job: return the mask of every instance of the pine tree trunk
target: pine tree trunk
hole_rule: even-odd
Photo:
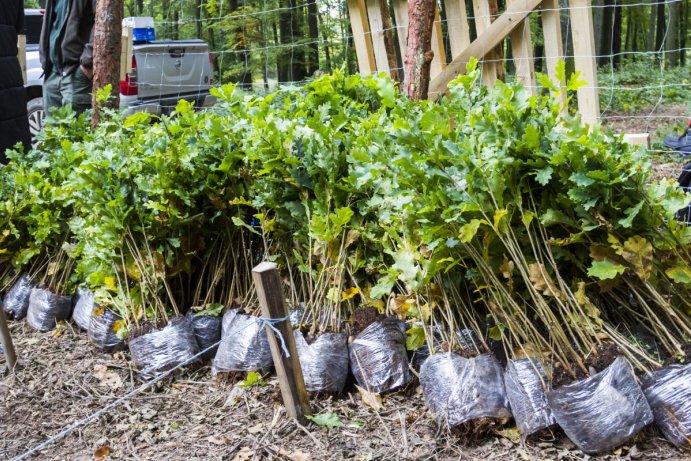
[[[323,16],[319,13],[318,18],[321,25],[322,37],[324,51],[326,64],[326,72],[332,72],[331,52],[331,48],[329,45],[327,30],[327,26],[324,23]]]
[[[609,63],[611,58],[613,41],[612,42],[613,18],[613,13],[612,0],[605,0],[602,10],[602,21],[601,28],[599,31],[599,47],[596,47],[597,51],[597,64],[601,66]]]
[[[302,36],[302,8],[298,8],[296,0],[281,0],[280,5],[282,9],[279,15],[279,23],[280,43],[282,47],[278,57],[278,75],[279,83],[291,82],[304,80],[306,74],[304,48],[294,45]]]
[[[388,4],[388,0],[380,0],[379,4],[384,32],[383,36],[390,76],[393,81],[400,81],[398,69],[398,62],[394,37],[393,24]]]
[[[614,4],[614,17],[612,33],[612,53],[611,61],[614,68],[618,68],[621,62],[621,52],[622,20],[622,10],[621,6]]]
[[[665,31],[666,27],[665,6],[664,2],[660,2],[657,6],[657,21],[656,32],[655,47],[655,51],[659,51],[663,49]]]
[[[679,65],[679,54],[678,33],[680,2],[671,2],[669,5],[669,14],[668,29],[665,44],[666,57],[665,62],[665,67],[671,67]]]
[[[650,12],[648,24],[647,49],[648,52],[655,52],[655,29],[657,13],[657,9],[656,6],[651,4],[650,8]],[[651,0],[651,3],[654,3],[655,0]]]
[[[119,95],[120,61],[123,9],[123,0],[98,0],[95,15],[93,51],[93,92],[92,103],[94,110],[92,125],[98,125],[100,116],[100,108],[96,97],[97,91],[111,85],[111,97],[103,106],[115,108],[119,107]]]
[[[431,37],[436,8],[436,0],[410,0],[408,5],[409,23],[406,55],[405,60],[405,73],[404,88],[409,98],[416,101],[427,99],[429,86],[431,62],[434,55],[431,49]]]

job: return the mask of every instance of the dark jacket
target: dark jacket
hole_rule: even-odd
[[[60,38],[60,44],[58,48],[58,59],[60,63],[60,72],[66,75],[72,72],[81,64],[88,68],[92,68],[93,52],[93,33],[95,18],[96,0],[68,0],[69,4],[66,23]],[[42,67],[46,75],[50,74],[53,65],[49,57],[50,29],[52,25],[54,9],[54,0],[47,0],[46,7],[40,39],[39,52]]]
[[[30,135],[27,114],[27,94],[23,84],[23,77],[17,54],[17,43],[18,33],[23,29],[24,13],[22,0],[1,0],[0,5],[0,162],[6,163],[5,150],[12,147],[18,142],[23,142],[27,150],[30,146]]]

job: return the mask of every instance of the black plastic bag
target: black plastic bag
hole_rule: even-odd
[[[27,274],[23,274],[15,283],[5,296],[3,302],[3,308],[10,318],[17,320],[20,320],[26,317],[29,305],[29,300],[31,291],[36,285],[32,282],[31,277]]]
[[[525,358],[525,359],[509,360],[504,378],[506,392],[515,421],[524,438],[538,431],[554,425],[556,421],[547,402],[545,391],[549,389],[549,381],[542,365],[538,359]]]
[[[423,363],[420,373],[420,381],[427,406],[439,424],[451,428],[477,418],[488,417],[500,419],[507,419],[511,417],[508,400],[504,389],[503,370],[494,356],[488,353],[468,359],[454,353],[444,352],[432,355]]]
[[[307,392],[326,392],[339,393],[343,390],[349,369],[349,358],[347,342],[347,336],[343,333],[326,333],[318,336],[314,342],[308,344],[301,331],[295,329],[294,334],[296,346]]]
[[[190,311],[185,315],[193,328],[195,338],[199,346],[200,351],[203,351],[215,344],[221,339],[222,321],[222,317],[211,315],[197,315],[194,311]],[[202,355],[203,358],[213,358],[217,351],[218,347],[217,345]]]
[[[546,396],[554,417],[572,442],[585,453],[594,454],[610,451],[625,442],[653,420],[652,412],[635,377],[630,363],[624,357],[618,357],[609,367],[589,378],[546,392]]]
[[[73,321],[83,330],[88,331],[95,306],[94,294],[87,289],[83,289],[79,288],[74,298],[74,307],[72,315]]]
[[[147,379],[153,378],[157,375],[182,365],[198,360],[193,358],[199,351],[190,323],[184,316],[178,316],[171,319],[166,327],[161,330],[139,336],[129,340],[129,348],[134,365],[138,370],[142,378]]]
[[[652,411],[655,422],[668,440],[678,447],[691,447],[691,364],[673,365],[657,370],[643,380],[643,390]]]
[[[29,298],[29,307],[27,313],[27,321],[30,326],[36,330],[41,331],[47,331],[51,330],[56,326],[56,322],[60,320],[67,320],[70,316],[72,305],[72,297],[55,294],[44,288],[33,288]]]
[[[406,347],[405,323],[395,318],[388,318],[381,321],[376,321],[367,326],[363,331],[359,333],[350,346],[350,362],[353,373],[358,384],[370,392],[379,393],[390,391],[408,384],[414,378],[409,368]]]
[[[88,336],[90,340],[97,348],[107,352],[112,352],[117,350],[124,349],[125,344],[124,340],[120,339],[114,329],[117,323],[123,319],[120,316],[109,308],[98,307],[94,310],[90,320],[88,331]]]
[[[273,362],[267,334],[264,322],[258,317],[241,314],[236,310],[229,310],[224,314],[222,322],[222,341],[212,363],[212,374],[231,372],[240,372],[264,370],[272,366]]]

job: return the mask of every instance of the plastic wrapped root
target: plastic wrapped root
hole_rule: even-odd
[[[504,386],[503,371],[495,357],[489,353],[468,359],[454,353],[444,352],[432,355],[423,364],[420,373],[420,381],[427,406],[439,424],[444,425],[450,428],[478,418],[487,417],[502,419],[510,418],[511,414]]]
[[[133,338],[129,342],[129,349],[135,366],[143,379],[150,379],[157,375],[182,365],[192,363],[194,357],[199,351],[192,328],[188,320],[182,316],[178,316],[171,319],[166,327],[160,330]]]
[[[691,447],[691,364],[673,365],[661,369],[654,372],[643,381],[643,390],[652,411],[655,422],[669,441],[679,447]]]
[[[22,319],[26,317],[29,305],[29,300],[31,291],[35,286],[28,274],[23,274],[15,283],[5,296],[3,302],[3,308],[9,317],[18,320]]]
[[[88,331],[95,306],[94,294],[87,289],[83,289],[79,288],[74,298],[74,307],[72,317],[73,321],[83,330]]]
[[[358,385],[371,392],[380,393],[387,392],[405,385],[411,381],[413,376],[409,368],[406,347],[405,323],[395,318],[388,318],[381,321],[375,321],[358,334],[350,346],[350,362],[352,370]]]
[[[229,310],[224,314],[222,322],[222,339],[212,363],[212,374],[231,372],[240,372],[264,370],[272,366],[273,362],[265,325],[258,317],[241,314],[236,310]]]
[[[204,351],[215,344],[221,339],[222,317],[211,315],[199,315],[191,311],[186,314],[187,319],[191,323],[200,351]],[[202,355],[203,358],[213,358],[219,346],[215,346]]]
[[[90,320],[88,331],[88,336],[91,342],[98,348],[104,351],[110,352],[125,348],[125,342],[117,336],[115,329],[117,323],[123,319],[120,316],[109,308],[99,307],[94,310]]]
[[[44,288],[33,288],[30,295],[29,302],[29,307],[27,313],[27,321],[30,326],[36,330],[41,331],[47,331],[51,330],[56,326],[56,322],[60,320],[65,320],[69,318],[72,307],[72,297],[55,294],[49,290]]]
[[[476,355],[482,352],[482,344],[476,332],[471,329],[465,328],[460,330],[455,330],[455,336],[456,344],[459,348],[462,355]],[[429,345],[426,341],[425,344],[410,354],[412,366],[414,370],[419,371],[423,363],[431,354]],[[440,328],[435,326],[432,330],[434,340],[433,347],[434,351],[440,351],[445,341],[441,334]]]
[[[294,334],[296,346],[307,392],[326,392],[339,393],[343,390],[349,369],[349,359],[346,333],[326,333],[318,336],[314,342],[308,344],[301,331],[295,329]]]
[[[504,378],[506,392],[515,421],[524,438],[538,431],[554,425],[556,421],[547,402],[545,391],[549,389],[549,381],[542,365],[538,359],[525,358],[509,361]]]
[[[583,380],[546,392],[547,401],[557,422],[572,442],[585,453],[595,454],[609,451],[622,444],[653,420],[652,412],[635,377],[630,363],[624,357],[618,357],[612,364],[601,372]]]

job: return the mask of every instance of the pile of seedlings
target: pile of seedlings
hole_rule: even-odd
[[[573,76],[563,90],[542,76],[540,94],[532,95],[517,83],[483,87],[472,62],[467,75],[458,76],[440,102],[410,102],[386,76],[323,75],[302,87],[288,87],[263,96],[245,94],[231,85],[214,89],[217,107],[200,113],[182,101],[172,116],[133,115],[123,121],[119,113],[105,109],[100,124],[91,130],[89,115],[57,110],[31,153],[9,153],[10,164],[0,170],[0,281],[8,314],[42,331],[71,316],[98,348],[111,351],[128,346],[135,364],[146,378],[197,358],[212,358],[213,374],[265,370],[272,366],[266,331],[251,281],[251,269],[263,260],[278,262],[309,392],[342,392],[350,369],[358,386],[370,392],[383,393],[408,385],[417,369],[428,406],[439,423],[452,428],[485,417],[504,423],[513,416],[524,437],[558,423],[584,452],[607,451],[653,420],[665,421],[668,406],[688,396],[688,367],[664,368],[648,376],[642,391],[634,374],[684,359],[684,349],[691,341],[691,229],[674,216],[690,199],[670,180],[651,182],[649,155],[596,127],[585,127],[578,118],[566,113],[557,93],[576,90],[580,82]],[[608,412],[609,432],[594,422],[583,435],[572,421],[605,410],[605,401],[618,401],[623,413]],[[683,426],[660,423],[670,439],[689,443],[689,405],[673,404]],[[607,347],[622,357],[594,369],[589,364]]]

